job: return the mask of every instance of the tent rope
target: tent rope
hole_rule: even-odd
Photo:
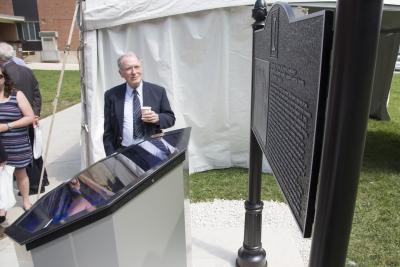
[[[45,167],[46,166],[48,153],[51,139],[53,127],[59,99],[61,91],[62,84],[64,76],[65,69],[67,57],[69,55],[71,46],[71,42],[78,11],[80,6],[79,0],[77,0],[75,5],[75,9],[72,21],[69,32],[68,40],[63,52],[63,58],[61,71],[58,82],[57,86],[56,95],[53,101],[53,110],[50,127],[49,129],[48,136],[46,144],[46,148],[43,159],[43,165],[41,171],[40,179],[39,184],[37,196],[37,201],[40,197]]]

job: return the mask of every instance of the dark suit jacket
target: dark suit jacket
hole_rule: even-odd
[[[4,66],[4,67],[8,74],[11,80],[13,81],[15,88],[22,91],[28,100],[31,105],[35,115],[40,116],[41,108],[41,95],[39,90],[39,86],[38,82],[31,69],[23,66],[19,65],[12,61],[8,61]]]
[[[0,139],[0,163],[6,161],[7,159],[7,154],[5,149],[2,143],[1,138]]]
[[[104,99],[104,129],[103,142],[106,154],[109,155],[113,153],[121,146],[123,126],[124,104],[126,89],[126,82],[107,91],[106,91]],[[165,89],[157,85],[143,81],[143,106],[151,106],[152,110],[159,115],[159,124],[146,123],[144,128],[145,136],[150,136],[158,131],[158,130],[167,128],[173,126],[175,122],[175,117],[169,103]]]

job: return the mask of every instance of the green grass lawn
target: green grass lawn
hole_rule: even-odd
[[[395,75],[392,85],[389,109],[392,120],[388,122],[370,120],[369,124],[363,163],[349,248],[348,259],[354,261],[360,266],[400,266],[400,216],[399,212],[400,206],[400,75]],[[229,168],[231,169],[216,170],[192,174],[190,178],[190,194],[192,201],[211,201],[216,198],[225,199],[246,199],[248,192],[248,175],[247,170],[238,168]],[[39,81],[43,100],[42,117],[50,115],[53,109],[52,102],[55,96],[57,83],[60,71],[44,71],[34,70]],[[58,111],[80,102],[79,71],[66,71]],[[262,200],[284,200],[272,175],[264,174],[262,178]]]
[[[53,104],[52,104],[56,94],[57,85],[60,73],[60,71],[38,70],[34,70],[34,73],[38,80],[42,97],[42,106],[41,117],[43,118],[48,116],[52,114],[53,110]],[[57,109],[59,111],[78,103],[81,101],[80,92],[80,78],[79,71],[65,71],[64,76],[61,92]]]
[[[396,74],[394,78],[392,84],[389,106],[389,112],[391,116],[391,122],[386,122],[371,120],[369,122],[363,163],[360,180],[352,231],[349,248],[348,258],[359,263],[360,266],[400,266],[400,153],[400,75]]]
[[[348,253],[348,259],[357,263],[357,266],[400,266],[400,138],[400,75],[395,75],[392,84],[389,108],[389,112],[392,120],[388,122],[369,120],[367,137],[354,218]],[[231,169],[215,170],[192,174],[190,178],[191,201],[210,201],[215,198],[228,199],[247,199],[248,183],[248,174],[246,169],[232,168]],[[262,199],[284,201],[274,179],[271,175],[264,174],[262,179]]]
[[[248,170],[240,168],[231,168],[227,169],[213,170],[197,173],[190,174],[190,197],[192,202],[211,201],[216,198],[230,200],[247,199],[248,195]],[[262,184],[263,188],[262,193],[262,199],[269,200],[283,201],[283,198],[279,189],[272,175],[268,174],[262,174]]]

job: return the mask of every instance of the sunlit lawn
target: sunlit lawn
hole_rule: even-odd
[[[53,101],[56,95],[57,83],[60,75],[60,71],[38,70],[34,70],[35,75],[38,79],[41,93],[42,97],[42,106],[41,117],[43,118],[47,116],[52,114],[53,110]],[[80,78],[79,71],[65,71],[61,92],[58,105],[58,110],[62,110],[73,105],[78,103],[81,101],[80,92]]]

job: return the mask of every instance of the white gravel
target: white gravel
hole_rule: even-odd
[[[191,203],[190,207],[191,217],[191,227],[195,229],[198,228],[223,228],[230,227],[234,228],[239,227],[244,227],[244,216],[245,218],[244,200],[234,200],[230,201],[226,200],[216,199],[212,202]],[[280,202],[268,201],[264,201],[264,206],[262,214],[263,220],[263,227],[268,226],[274,228],[285,229],[290,236],[292,236],[299,252],[303,259],[304,265],[308,267],[308,261],[311,244],[311,240],[302,238],[301,233],[295,220],[287,204]]]

